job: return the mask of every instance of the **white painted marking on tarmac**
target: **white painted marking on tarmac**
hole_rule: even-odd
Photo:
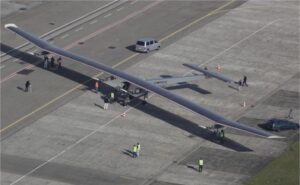
[[[43,37],[56,31],[60,29],[61,29],[67,25],[72,24],[75,22],[76,22],[81,19],[88,16],[90,13],[90,12],[80,17],[65,24],[50,31],[46,33],[45,33],[39,37]],[[105,6],[102,6],[91,12],[95,12],[105,8],[115,3],[120,0],[116,0],[114,1],[113,1],[104,5]],[[29,42],[27,42],[19,46],[14,49],[9,50],[7,53],[6,53],[1,54],[1,57],[5,56],[8,53],[20,48],[26,45],[27,44],[29,44]]]
[[[119,11],[125,8],[123,7],[120,8],[116,10]]]
[[[45,162],[35,168],[27,173],[23,176],[18,179],[9,185],[13,185],[17,183],[23,179],[25,177],[31,174],[38,169],[42,167],[56,158],[56,156],[55,156],[51,158]],[[61,155],[66,151],[63,151],[58,154],[56,155]]]
[[[228,48],[219,53],[208,60],[202,64],[200,65],[204,65],[208,63],[213,60],[222,55],[234,47],[238,45],[248,39],[264,29],[278,21],[280,20],[278,19],[276,20],[275,20],[266,24],[262,27],[246,37],[237,42]]]
[[[94,20],[89,23],[90,24],[94,24],[98,22],[98,20]]]
[[[118,115],[116,116],[105,124],[98,127],[98,128],[82,138],[73,144],[69,146],[64,150],[59,153],[48,160],[22,176],[12,183],[9,185],[13,185],[17,183],[23,179],[27,176],[31,174],[48,163],[60,156],[68,150],[72,148],[89,137],[90,136],[97,132],[101,129],[105,127],[121,116],[122,115]],[[254,32],[243,39],[234,44],[230,47],[224,50],[210,59],[204,63],[202,65],[206,64],[229,50],[242,42],[248,39],[257,33],[261,31],[267,27],[279,20],[274,20],[276,21],[270,22],[270,23],[265,25],[259,29]],[[131,109],[135,108],[138,104],[135,106],[131,107],[124,112],[125,113],[129,112]],[[153,95],[149,96],[152,97],[152,96]]]
[[[77,32],[83,29],[83,27],[81,27],[77,29],[74,31]]]
[[[209,63],[215,59],[219,57],[225,53],[238,45],[243,42],[247,40],[259,32],[265,29],[270,26],[276,22],[277,22],[281,19],[277,19],[277,20],[272,21],[266,24],[252,33],[235,43],[226,49],[215,55],[203,63],[197,66],[199,67],[203,66]],[[184,76],[190,74],[194,72],[193,70],[190,70],[184,74]]]
[[[69,34],[66,34],[62,36],[59,38],[63,39],[69,36]]]
[[[36,171],[37,170],[44,166],[55,159],[63,154],[67,151],[71,149],[89,137],[97,132],[101,131],[100,130],[108,125],[117,119],[121,117],[121,114],[119,114],[103,125],[99,126],[96,130],[94,130],[74,143],[67,147],[63,150],[48,160],[38,166],[30,171],[13,182],[9,185],[14,185],[19,182],[26,177],[30,175]],[[129,108],[124,112],[122,113],[126,113],[133,109],[141,103],[137,103],[137,104]]]
[[[20,59],[15,59],[11,62],[16,62]]]
[[[104,16],[105,18],[111,16],[113,14],[111,13],[108,14]]]

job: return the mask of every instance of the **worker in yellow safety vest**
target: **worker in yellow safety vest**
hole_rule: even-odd
[[[115,98],[114,92],[111,92],[110,95],[111,102],[114,102]]]
[[[199,172],[202,172],[203,167],[204,163],[205,162],[201,159],[198,160]]]
[[[137,156],[138,149],[137,145],[133,145],[133,149],[132,154],[133,152],[133,158],[136,158]]]
[[[142,146],[138,143],[136,144],[137,148],[137,156],[138,158],[140,153],[141,147]]]

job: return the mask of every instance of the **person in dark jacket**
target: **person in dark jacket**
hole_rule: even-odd
[[[247,76],[244,76],[242,85],[245,86],[249,87],[248,86],[247,81]]]
[[[54,68],[55,66],[55,62],[54,64],[55,60],[53,56],[51,56],[50,63],[51,68]]]
[[[25,87],[25,92],[26,92],[30,91],[31,93],[31,84],[29,80],[27,82],[26,80]]]
[[[109,109],[108,108],[109,101],[107,97],[104,97],[104,104],[103,109],[105,110]]]

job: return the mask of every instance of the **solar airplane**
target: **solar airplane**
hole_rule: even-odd
[[[157,84],[150,81],[144,80],[127,73],[98,62],[92,59],[82,56],[76,54],[62,49],[55,46],[20,28],[16,25],[11,23],[12,24],[6,24],[4,27],[17,34],[43,50],[53,53],[59,56],[71,59],[78,62],[105,72],[112,75],[120,78],[134,85],[147,91],[152,92],[161,96],[191,111],[201,116],[204,116],[220,125],[229,127],[246,132],[259,136],[266,138],[283,138],[259,129],[254,128],[226,118],[202,106],[182,97],[171,92],[163,88]],[[224,81],[229,81],[225,78],[216,76],[216,74],[210,73],[202,70],[193,65],[188,64],[187,66],[195,70],[202,71],[204,74],[209,75]]]

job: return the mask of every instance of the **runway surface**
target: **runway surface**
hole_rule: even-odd
[[[226,142],[220,143],[209,132],[201,127],[215,124],[211,121],[187,111],[155,95],[151,95],[147,105],[143,106],[137,100],[126,108],[116,104],[110,105],[108,110],[102,110],[103,100],[93,90],[93,77],[99,72],[71,61],[63,60],[63,70],[43,69],[42,58],[33,56],[27,52],[40,52],[30,45],[21,46],[17,51],[13,50],[25,42],[2,28],[1,33],[1,99],[1,184],[153,184],[158,185],[197,184],[241,184],[279,154],[294,141],[299,139],[299,131],[285,131],[277,133],[288,138],[280,140],[268,140],[226,128]],[[247,75],[249,86],[237,91],[216,80],[208,79],[168,88],[173,92],[181,95],[227,117],[255,127],[273,118],[287,119],[288,111],[293,108],[293,122],[299,123],[299,38],[298,1],[270,1],[266,2],[248,1],[203,1],[199,2],[121,1],[107,1],[100,3],[87,3],[82,7],[77,3],[70,2],[65,4],[55,3],[44,4],[28,11],[11,14],[3,19],[2,24],[13,22],[25,29],[39,35],[61,47],[94,59],[145,79],[165,75],[180,75],[192,73],[181,64],[192,63],[214,70],[217,65],[221,66],[221,73],[237,80]],[[162,49],[148,54],[135,53],[132,46],[138,37],[151,36],[162,41]],[[139,141],[142,145],[141,157],[135,159],[131,159],[131,146]],[[122,80],[118,79],[101,85],[101,93],[107,93],[110,87],[118,84]],[[196,162],[200,157],[206,161],[203,173],[199,174],[196,169]],[[33,93],[23,93],[24,84],[29,78],[33,84]],[[245,100],[246,107],[240,107]],[[125,111],[127,116],[121,116]]]

